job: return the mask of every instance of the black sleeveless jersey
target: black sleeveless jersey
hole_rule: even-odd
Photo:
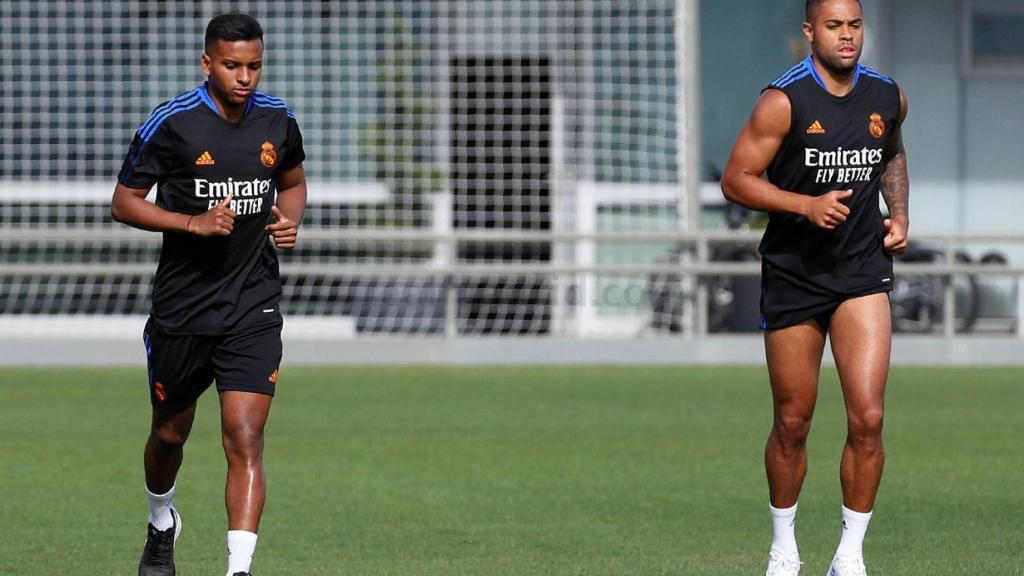
[[[160,260],[154,281],[151,317],[156,327],[168,334],[224,335],[240,327],[281,320],[278,305],[281,290],[277,255],[265,227],[272,221],[271,209],[277,194],[276,176],[299,165],[304,158],[301,135],[291,110],[279,99],[255,90],[250,97],[243,119],[235,124],[221,117],[204,84],[158,106],[136,133],[118,176],[118,181],[129,188],[146,189],[157,184],[156,204],[166,210],[191,215],[201,215],[232,193],[231,209],[237,213],[232,233],[228,236],[204,237],[182,232],[164,232]]]
[[[859,64],[855,71],[853,88],[846,96],[838,97],[828,93],[809,56],[766,88],[780,90],[789,98],[792,110],[790,131],[767,170],[768,181],[781,189],[817,197],[831,191],[852,189],[854,194],[843,202],[851,209],[848,219],[832,231],[818,227],[802,216],[790,213],[772,213],[760,246],[764,264],[817,294],[841,297],[874,291],[892,283],[892,257],[883,250],[884,226],[879,204],[881,177],[887,166],[882,153],[901,117],[899,89],[892,79]]]

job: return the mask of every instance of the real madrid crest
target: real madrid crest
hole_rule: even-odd
[[[266,167],[270,168],[276,165],[277,159],[277,153],[272,143],[266,140],[262,145],[260,155],[260,162]]]
[[[878,139],[882,138],[885,134],[885,124],[881,116],[874,112],[870,117],[869,130],[872,136]]]

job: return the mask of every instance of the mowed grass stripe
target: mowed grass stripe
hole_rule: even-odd
[[[764,441],[772,420],[764,368],[645,368],[595,367],[523,368],[347,367],[283,370],[269,424],[266,453],[269,493],[254,570],[257,575],[341,575],[755,574],[762,570],[770,531],[762,460]],[[6,370],[0,382],[0,575],[133,574],[144,535],[141,451],[150,422],[144,368],[134,369]],[[1024,371],[1017,369],[918,369],[895,369],[890,380],[886,429],[887,469],[866,546],[872,575],[1021,574],[1019,550],[1024,549],[1024,422]],[[179,481],[176,501],[186,524],[177,555],[181,575],[224,573],[224,472],[216,396],[203,397]],[[810,468],[800,504],[798,535],[807,573],[824,572],[839,537],[838,461],[846,428],[835,372],[825,370],[810,445]]]

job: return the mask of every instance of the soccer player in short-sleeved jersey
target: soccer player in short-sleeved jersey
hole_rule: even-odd
[[[900,129],[907,113],[907,99],[892,79],[859,64],[863,37],[862,11],[858,0],[807,0],[804,30],[812,54],[766,87],[738,138],[721,182],[726,197],[747,207],[771,213],[760,249],[762,260],[761,326],[765,331],[766,354],[774,403],[774,424],[765,453],[773,531],[767,576],[796,576],[801,566],[794,533],[797,500],[807,468],[806,440],[815,405],[822,354],[828,335],[839,374],[848,415],[848,434],[840,469],[843,496],[841,540],[828,572],[829,576],[864,576],[862,545],[883,469],[882,412],[892,342],[888,293],[893,283],[892,256],[905,250],[908,225],[908,179]],[[891,215],[884,219],[879,209],[880,193]]]
[[[119,174],[111,206],[114,219],[135,227],[163,233],[163,246],[155,279],[151,314],[144,331],[153,419],[144,455],[149,511],[147,540],[139,566],[139,576],[175,575],[174,544],[181,529],[181,518],[172,503],[176,477],[200,395],[215,381],[220,400],[223,444],[227,460],[228,576],[248,576],[265,496],[265,482],[262,463],[263,431],[275,389],[282,352],[280,300],[281,288],[276,250],[293,248],[306,200],[302,138],[292,111],[279,99],[256,90],[262,71],[263,43],[260,23],[245,14],[214,17],[207,27],[201,66],[209,81],[158,106],[136,132]],[[155,184],[157,188],[155,205],[144,199]]]

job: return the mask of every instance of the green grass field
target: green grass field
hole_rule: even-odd
[[[257,576],[316,575],[762,575],[770,536],[762,456],[771,417],[764,368],[367,368],[288,369],[283,371],[269,426],[266,453],[269,493],[254,570]],[[886,421],[887,468],[865,549],[871,576],[1024,574],[1024,369],[895,369],[890,382]],[[6,370],[0,373],[0,575],[133,575],[146,529],[141,454],[150,416],[143,368],[99,370]],[[225,569],[224,459],[219,447],[217,397],[210,392],[203,398],[178,484],[176,503],[185,521],[176,556],[181,576],[220,575]],[[798,535],[807,575],[823,575],[840,534],[838,464],[844,433],[842,405],[835,374],[826,370],[810,447],[810,470],[800,504]]]

